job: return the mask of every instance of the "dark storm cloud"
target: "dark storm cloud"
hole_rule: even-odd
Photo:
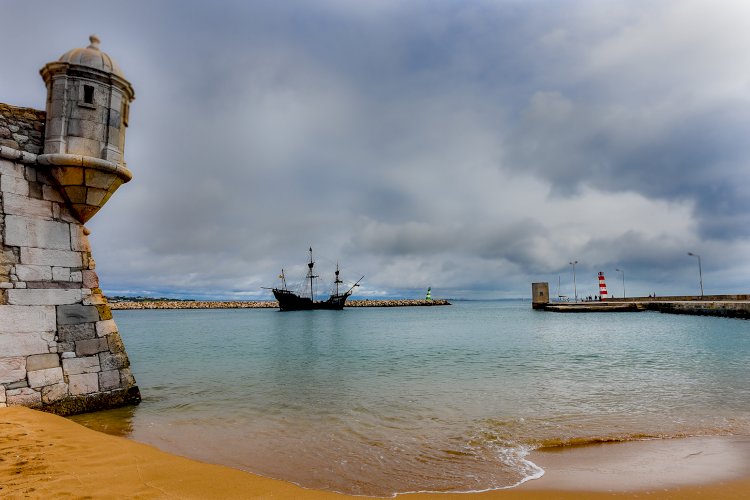
[[[101,280],[107,290],[249,297],[262,294],[260,286],[273,284],[280,267],[299,272],[311,243],[322,266],[332,267],[338,257],[351,279],[367,274],[362,294],[421,294],[429,284],[454,296],[526,296],[530,280],[553,280],[569,272],[568,261],[576,259],[592,283],[597,271],[624,266],[643,293],[651,293],[654,280],[674,292],[692,284],[692,251],[703,254],[716,287],[740,287],[750,273],[748,134],[750,75],[746,61],[750,40],[743,23],[750,13],[744,2],[707,2],[537,1],[353,2],[323,0],[316,2],[129,2],[126,10],[95,2],[13,3],[4,9],[6,38],[28,41],[7,55],[0,83],[0,101],[42,108],[45,94],[37,69],[97,31],[104,49],[118,61],[136,89],[125,156],[135,176],[90,224]],[[43,36],[27,37],[21,28],[32,23]]]
[[[693,201],[694,215],[699,224],[698,234],[705,239],[745,239],[749,236],[750,206],[746,192],[750,181],[750,142],[743,140],[750,131],[749,73],[737,65],[750,48],[750,38],[739,34],[749,9],[739,1],[714,5],[704,2],[661,3],[630,10],[635,16],[622,16],[623,23],[607,33],[597,33],[590,39],[573,32],[574,26],[563,22],[555,33],[560,59],[552,81],[533,80],[537,89],[519,115],[518,124],[506,142],[507,161],[515,168],[530,170],[549,179],[554,190],[568,194],[586,184],[612,192],[632,190],[650,198]]]
[[[589,104],[577,105],[557,93],[536,94],[508,143],[508,162],[516,167],[530,170],[549,179],[554,190],[565,193],[573,192],[583,184],[610,191],[636,191],[650,198],[693,200],[702,238],[746,239],[750,234],[750,200],[746,191],[750,182],[750,142],[741,139],[750,132],[750,102],[722,103],[708,111],[686,112],[682,109],[666,110],[657,118],[638,108],[612,110],[621,104],[611,103],[597,107]],[[653,120],[670,122],[658,130],[653,130]]]

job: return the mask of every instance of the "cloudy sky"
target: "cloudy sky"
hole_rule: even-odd
[[[434,296],[474,298],[529,297],[531,281],[550,281],[552,294],[572,294],[571,260],[575,260],[579,294],[594,294],[598,270],[606,273],[612,292],[623,293],[618,268],[625,270],[627,295],[699,293],[697,260],[686,252],[701,254],[706,294],[750,291],[750,3],[745,0],[450,0],[164,1],[103,2],[2,0],[4,48],[0,73],[0,102],[43,109],[46,91],[37,70],[71,48],[88,45],[88,35],[95,32],[136,89],[124,157],[135,176],[88,225],[105,293],[230,298],[271,298],[261,287],[275,285],[282,266],[292,281],[303,276],[307,249],[312,244],[323,274],[339,261],[347,279],[366,275],[360,296],[421,296],[430,285]]]

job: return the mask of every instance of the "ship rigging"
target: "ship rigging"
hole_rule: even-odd
[[[310,246],[309,253],[308,271],[305,278],[305,282],[309,281],[310,290],[308,296],[296,293],[287,288],[286,279],[283,268],[280,277],[282,284],[282,288],[272,288],[273,293],[278,302],[281,311],[314,310],[318,309],[339,310],[344,308],[346,300],[352,293],[354,288],[357,287],[364,277],[363,276],[355,283],[343,293],[340,292],[340,285],[344,283],[340,278],[340,270],[337,262],[334,282],[335,290],[326,300],[316,301],[314,291],[314,280],[320,276],[314,274],[314,269],[315,263],[313,259],[312,249]]]

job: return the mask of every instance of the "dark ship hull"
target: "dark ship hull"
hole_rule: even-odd
[[[290,291],[281,289],[272,289],[273,293],[278,302],[281,311],[319,310],[343,310],[346,300],[350,294],[333,295],[325,301],[314,301],[308,297],[302,297]]]

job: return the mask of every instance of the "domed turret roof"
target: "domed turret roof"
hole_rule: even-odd
[[[114,74],[122,78],[125,78],[121,70],[115,61],[107,54],[99,49],[100,39],[95,35],[89,36],[90,45],[84,48],[75,48],[68,51],[61,56],[58,61],[93,68],[102,71]]]

